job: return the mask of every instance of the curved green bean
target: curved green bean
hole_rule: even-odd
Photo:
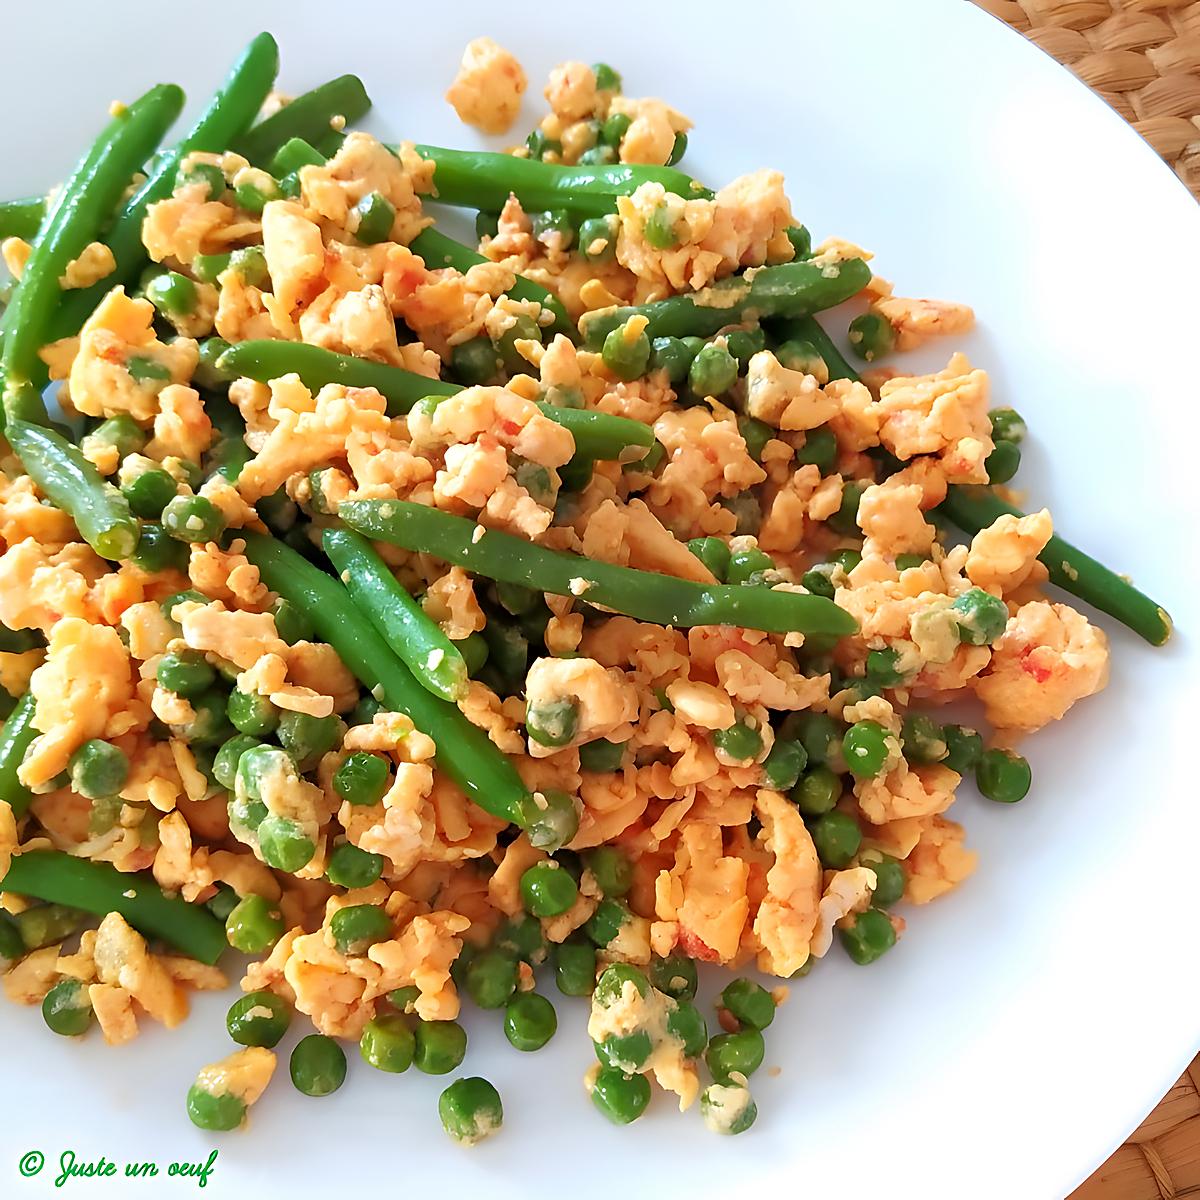
[[[81,536],[101,557],[117,560],[128,558],[136,548],[140,529],[123,494],[101,477],[79,449],[53,430],[21,420],[10,419],[5,435],[27,472],[50,503],[71,516]]]
[[[161,939],[188,956],[212,965],[227,947],[224,926],[203,906],[165,895],[148,873],[118,871],[111,864],[79,858],[57,850],[31,850],[14,856],[6,875],[0,881],[0,891],[65,905],[100,916],[118,911],[134,929],[146,936]]]
[[[179,165],[185,156],[196,151],[221,152],[250,125],[274,83],[278,68],[278,47],[274,38],[265,32],[252,39],[202,113],[181,140],[154,160],[144,183],[124,202],[103,239],[112,251],[116,265],[114,271],[93,286],[68,294],[50,324],[49,341],[76,333],[107,291],[118,284],[128,285],[136,279],[148,258],[142,240],[142,227],[148,206],[172,195]]]
[[[0,239],[11,237],[18,237],[28,240],[33,239],[37,234],[44,216],[46,207],[45,198],[38,196],[0,202]]]
[[[32,793],[19,781],[18,772],[30,745],[40,732],[32,725],[37,703],[31,691],[24,695],[6,719],[0,732],[0,800],[8,802],[17,818],[24,814],[32,800]]]
[[[368,112],[372,104],[361,79],[352,74],[346,74],[325,83],[299,96],[256,125],[234,142],[232,148],[256,165],[265,166],[284,144],[295,137],[311,143],[316,143],[331,130],[330,121],[337,116],[344,117],[347,124],[355,123]]]
[[[1161,606],[1138,590],[1130,582],[1060,537],[1054,534],[1038,557],[1048,570],[1051,581],[1064,590],[1111,616],[1153,645],[1163,645],[1169,638],[1173,628],[1170,616]],[[945,499],[935,510],[966,533],[974,534],[987,527],[1002,515],[1024,516],[1020,510],[1000,499],[992,490],[982,487],[951,486]]]
[[[409,248],[431,268],[451,267],[464,275],[471,267],[491,261],[470,248],[429,227],[411,241]],[[555,316],[551,329],[572,336],[574,328],[566,311],[557,297],[539,285],[518,275],[508,295],[516,300],[536,302]]]
[[[32,381],[40,375],[39,349],[45,343],[51,318],[63,295],[59,281],[71,262],[96,238],[135,172],[139,170],[183,108],[183,91],[175,85],[158,85],[113,117],[56,195],[6,311],[4,344],[0,365],[4,375],[4,405],[7,416],[45,423],[47,415],[40,393]]]
[[[240,529],[237,536],[246,541],[246,555],[259,569],[263,582],[306,614],[321,639],[332,645],[345,665],[373,695],[378,688],[387,707],[410,716],[417,728],[435,740],[437,764],[474,803],[496,816],[524,827],[529,823],[531,798],[510,760],[454,706],[422,687],[375,629],[354,606],[345,588],[290,548],[267,536]]]
[[[711,586],[658,573],[598,562],[572,553],[548,549],[508,534],[489,530],[480,535],[478,523],[419,504],[397,501],[352,501],[339,506],[338,518],[368,537],[432,555],[490,579],[519,584],[552,594],[582,597],[590,603],[648,622],[677,627],[724,624],[781,633],[798,631],[810,635],[847,636],[859,627],[852,616],[824,597],[763,587],[720,585]]]
[[[417,144],[417,153],[434,163],[434,198],[443,203],[488,212],[501,212],[510,194],[515,194],[527,212],[565,208],[582,217],[603,216],[616,210],[616,197],[631,194],[645,182],[660,182],[667,190],[688,199],[712,197],[713,193],[682,172],[670,167],[622,164],[565,166],[500,153],[456,150]]]
[[[453,704],[465,694],[468,681],[467,666],[459,650],[413,598],[366,540],[350,530],[330,528],[323,533],[323,548],[334,565],[354,604],[376,628],[422,686]]]
[[[636,315],[644,315],[649,321],[644,333],[650,338],[665,336],[709,336],[726,326],[775,316],[792,317],[806,315],[840,304],[862,290],[871,278],[870,268],[861,259],[849,259],[835,265],[823,267],[808,260],[752,269],[741,276],[729,276],[701,292],[676,296],[642,305],[610,308],[586,313],[579,323],[587,347],[599,350],[608,334]]]

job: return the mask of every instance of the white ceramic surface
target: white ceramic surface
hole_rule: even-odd
[[[526,1057],[509,1050],[493,1017],[471,1012],[469,1067],[499,1085],[508,1111],[502,1136],[468,1154],[445,1141],[434,1111],[442,1080],[378,1075],[357,1062],[340,1094],[318,1102],[293,1092],[284,1065],[244,1134],[211,1139],[188,1125],[182,1099],[194,1069],[227,1051],[223,996],[202,997],[185,1028],[170,1034],[151,1026],[129,1047],[108,1050],[94,1033],[78,1046],[46,1032],[37,1012],[1,1004],[0,1194],[185,1195],[196,1184],[166,1177],[167,1163],[219,1153],[207,1195],[307,1197],[386,1188],[396,1194],[506,1197],[643,1195],[669,1185],[674,1196],[883,1196],[937,1200],[1056,1200],[1084,1178],[1150,1109],[1198,1047],[1200,960],[1191,928],[1196,857],[1197,503],[1194,476],[1195,348],[1200,217],[1187,192],[1126,125],[1050,59],[970,5],[953,2],[675,5],[606,0],[602,5],[309,3],[104,5],[15,5],[4,15],[2,194],[22,194],[58,180],[99,124],[107,102],[168,78],[187,86],[193,112],[249,34],[270,27],[282,43],[282,86],[295,92],[345,70],[361,73],[376,102],[371,127],[399,138],[476,145],[441,98],[466,40],[486,31],[517,51],[538,91],[551,64],[570,56],[618,65],[632,94],[662,94],[697,122],[686,164],[712,182],[767,164],[786,170],[796,211],[820,237],[834,232],[875,250],[877,269],[905,293],[962,299],[975,305],[980,327],[962,346],[993,374],[995,402],[1018,406],[1032,428],[1019,484],[1051,507],[1065,534],[1137,578],[1173,611],[1182,629],[1169,649],[1154,651],[1108,621],[1113,653],[1110,689],[1028,743],[1036,785],[1019,807],[991,806],[966,793],[953,811],[982,855],[977,876],[947,899],[914,911],[900,948],[866,971],[835,954],[795,989],[768,1034],[768,1066],[753,1081],[761,1115],[752,1135],[721,1141],[660,1097],[645,1120],[619,1131],[593,1114],[579,1080],[591,1057],[579,1004],[560,1004],[564,1026],[548,1051]],[[159,1178],[77,1180],[51,1187],[65,1149],[87,1158],[158,1161]],[[22,1180],[16,1162],[31,1149],[48,1157],[39,1177]]]

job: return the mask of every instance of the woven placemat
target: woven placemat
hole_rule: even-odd
[[[975,0],[982,7],[1020,31],[1087,83],[1138,131],[1174,169],[1195,197],[1200,198],[1200,0]]]
[[[1137,130],[1173,168],[1195,197],[1200,198],[1200,0],[975,0],[982,7],[1021,32],[1088,84]],[[1171,1200],[1200,1194],[1200,1061],[1198,1057],[1148,1118],[1070,1200]]]

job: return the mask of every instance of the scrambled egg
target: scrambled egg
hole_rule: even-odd
[[[469,43],[463,53],[461,67],[445,97],[462,121],[490,134],[505,133],[516,118],[527,83],[526,74],[514,56],[489,37],[480,37]]]

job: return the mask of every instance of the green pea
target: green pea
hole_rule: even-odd
[[[707,1086],[700,1096],[700,1112],[707,1128],[722,1135],[738,1135],[752,1127],[757,1117],[757,1107],[747,1088],[738,1084],[726,1085],[715,1083]]]
[[[230,348],[229,343],[224,339],[214,336],[200,341],[199,346],[198,363],[193,375],[193,380],[203,388],[217,389],[231,382],[231,375],[216,364],[223,353]]]
[[[531,227],[534,238],[546,244],[556,242],[559,248],[565,251],[574,243],[576,232],[568,213],[563,210],[552,210],[531,214]]]
[[[810,765],[825,765],[836,747],[840,746],[841,732],[840,723],[825,713],[799,712],[789,715],[783,722],[779,732],[781,738],[800,741],[807,753]]]
[[[232,731],[226,717],[227,698],[223,692],[215,688],[188,700],[195,713],[195,719],[181,727],[180,731],[185,740],[201,745],[212,745],[225,741]]]
[[[723,539],[713,536],[692,538],[687,544],[689,549],[707,568],[718,582],[724,581],[731,557],[729,546]]]
[[[213,163],[201,162],[192,162],[179,170],[176,179],[176,189],[200,183],[206,189],[205,200],[220,200],[226,191],[226,182],[224,174],[220,167]]]
[[[553,1004],[543,996],[531,991],[517,994],[510,999],[505,1009],[504,1032],[509,1042],[518,1050],[528,1052],[539,1050],[552,1038],[557,1028],[557,1017]]]
[[[774,560],[767,554],[756,547],[732,552],[726,574],[726,583],[740,585],[751,584],[757,576],[761,577],[764,573],[777,569]]]
[[[811,233],[803,224],[789,227],[786,231],[786,235],[791,243],[793,248],[795,258],[800,259],[807,258],[811,255],[812,249]]]
[[[241,733],[262,737],[271,735],[279,725],[279,709],[266,697],[253,692],[246,692],[234,689],[227,700],[227,715],[233,726]]]
[[[60,942],[75,932],[86,919],[86,915],[77,909],[59,904],[39,904],[14,915],[13,921],[26,951],[32,951]]]
[[[679,132],[675,136],[668,160],[667,165],[674,166],[681,160],[686,152],[688,144],[688,135],[684,132]]]
[[[606,366],[622,380],[632,381],[646,372],[650,358],[650,341],[643,330],[634,335],[629,335],[626,323],[609,332],[602,346],[602,358]]]
[[[210,688],[216,681],[216,672],[200,652],[192,650],[170,651],[161,658],[156,669],[156,680],[160,686],[188,698],[198,696]]]
[[[596,62],[592,67],[597,91],[608,91],[616,93],[621,93],[623,81],[621,74],[605,62]]]
[[[603,1067],[593,1083],[591,1096],[594,1106],[612,1122],[619,1125],[629,1124],[642,1115],[648,1105],[651,1093],[650,1084],[644,1075],[638,1074],[628,1075],[616,1067]]]
[[[618,148],[632,122],[632,118],[627,113],[611,113],[603,122],[600,133],[601,142],[608,146]]]
[[[330,919],[329,927],[336,948],[344,955],[363,955],[372,945],[388,939],[392,932],[392,923],[386,912],[378,906],[369,904],[358,904],[339,908]]]
[[[592,994],[595,983],[596,949],[591,943],[579,937],[572,937],[557,945],[554,950],[556,986],[564,995],[587,996]]]
[[[946,757],[948,750],[943,727],[927,714],[911,712],[904,717],[901,736],[902,748],[907,761],[918,764],[930,764],[940,762]]]
[[[217,752],[213,762],[213,773],[218,783],[230,791],[234,790],[238,763],[245,752],[264,744],[252,735],[238,734],[225,742]]]
[[[643,227],[643,237],[648,244],[657,249],[670,249],[679,244],[675,226],[675,220],[668,205],[660,202],[646,220]]]
[[[618,160],[617,150],[612,147],[604,144],[598,144],[584,151],[579,157],[577,161],[579,165],[606,165],[614,163]]]
[[[1015,475],[1020,466],[1021,454],[1019,446],[1013,442],[1005,440],[998,440],[993,450],[986,458],[984,466],[990,484],[1003,484],[1009,482]]]
[[[865,361],[871,362],[893,350],[896,338],[895,331],[890,322],[879,313],[867,312],[853,319],[850,323],[848,331],[848,341],[852,350]]]
[[[653,987],[678,1001],[691,1001],[695,997],[698,986],[698,973],[696,963],[692,958],[680,953],[674,953],[666,957],[652,959],[649,968],[649,977]]]
[[[400,1013],[411,1014],[415,1012],[415,1005],[420,996],[420,989],[413,985],[408,985],[403,987],[394,989],[387,993],[388,1002]]]
[[[49,990],[43,999],[41,1007],[44,1022],[51,1031],[62,1036],[79,1036],[85,1033],[90,1025],[93,1015],[93,1011],[86,987],[77,979],[69,977],[60,980]]]
[[[277,734],[279,742],[292,758],[299,770],[305,771],[316,765],[319,760],[336,746],[341,736],[341,723],[336,714],[320,717],[298,712],[285,711],[281,714]]]
[[[16,924],[7,913],[0,913],[0,964],[7,969],[7,965],[19,960],[26,952],[25,947],[18,928]],[[592,952],[594,961],[594,949]]]
[[[844,548],[834,553],[830,560],[833,565],[848,574],[854,570],[862,561],[862,554],[857,549],[849,548]],[[886,661],[893,664],[898,656],[894,650],[885,651],[872,651],[877,655],[876,662]],[[880,654],[886,656],[884,659],[879,659]]]
[[[168,535],[161,525],[147,522],[142,524],[139,539],[131,560],[140,569],[151,574],[172,570],[186,572],[189,556],[188,547]]]
[[[498,232],[498,213],[488,213],[480,211],[476,213],[475,224],[476,240],[482,243],[485,239],[497,237]]]
[[[392,1073],[403,1073],[412,1065],[415,1048],[415,1037],[405,1018],[399,1014],[392,1013],[378,1016],[367,1022],[360,1037],[359,1048],[363,1060],[380,1070]]]
[[[255,216],[261,215],[267,203],[273,200],[281,198],[282,194],[274,180],[258,180],[254,182],[244,181],[234,187],[235,201],[238,207]]]
[[[809,593],[831,599],[835,596],[836,588],[830,578],[830,572],[826,564],[805,572],[801,578],[801,584]]]
[[[205,905],[223,924],[238,903],[239,897],[233,889],[224,883],[216,884],[217,892],[205,902]]]
[[[439,1116],[446,1133],[455,1141],[465,1145],[472,1145],[495,1133],[503,1123],[503,1110],[500,1095],[491,1083],[480,1077],[465,1077],[457,1080],[442,1092],[438,1105]]]
[[[766,345],[766,336],[760,327],[750,329],[735,329],[725,335],[727,351],[734,357],[740,369],[745,369],[753,355],[764,350]]]
[[[766,445],[775,435],[775,431],[766,423],[751,417],[740,417],[737,422],[739,431],[746,445],[747,452],[754,461],[761,463],[763,451]]]
[[[854,723],[845,733],[842,743],[843,755],[850,771],[857,779],[874,778],[882,772],[890,754],[888,731],[876,721],[865,720]]]
[[[348,842],[338,844],[331,852],[326,869],[327,878],[335,885],[349,889],[363,888],[369,886],[381,877],[384,866],[383,856],[362,849]]]
[[[628,1074],[633,1074],[642,1068],[651,1054],[652,1044],[649,1034],[643,1030],[638,1030],[626,1035],[613,1035],[593,1045],[598,1060],[604,1067],[616,1067]]]
[[[271,1048],[278,1044],[286,1032],[290,1022],[290,1009],[282,999],[270,991],[262,990],[248,993],[239,999],[229,1008],[226,1018],[226,1024],[230,1037],[240,1045]]]
[[[1027,425],[1021,416],[1009,406],[990,410],[989,415],[992,437],[997,443],[1004,441],[1019,445],[1027,434]]]
[[[290,645],[294,645],[302,641],[312,641],[315,635],[315,630],[310,620],[291,602],[281,597],[273,603],[270,610],[274,620],[277,632],[282,640]]]
[[[721,994],[721,1005],[738,1020],[743,1027],[761,1030],[769,1026],[774,1019],[776,1004],[770,993],[755,981],[739,977],[727,985]]]
[[[651,367],[655,370],[665,370],[669,381],[673,385],[681,383],[687,378],[689,369],[695,356],[695,351],[682,339],[674,337],[665,336],[653,338],[652,345]]]
[[[90,443],[113,446],[117,451],[120,458],[143,451],[147,440],[147,434],[131,415],[124,412],[120,412],[100,423],[85,439]]]
[[[624,743],[616,743],[602,739],[597,739],[579,746],[580,767],[583,771],[610,773],[620,769],[624,758],[625,747]]]
[[[650,984],[645,972],[631,964],[618,962],[610,965],[603,971],[597,980],[594,995],[594,1003],[603,1008],[610,1007],[622,998],[626,983],[632,983],[642,998],[649,996]]]
[[[344,801],[357,806],[370,806],[378,804],[387,792],[390,772],[387,759],[380,755],[362,751],[357,751],[350,754],[339,766],[333,777],[333,788]]]
[[[706,345],[697,354],[689,367],[688,380],[691,390],[698,396],[721,396],[732,387],[737,378],[737,361],[723,345],[714,342]]]
[[[973,587],[956,598],[951,607],[956,616],[960,641],[974,645],[989,645],[996,641],[1005,630],[1008,619],[1008,610],[1003,600],[978,587]]]
[[[123,750],[98,738],[84,742],[71,756],[68,765],[73,790],[90,800],[116,795],[125,785],[129,772],[129,761]]]
[[[541,331],[532,317],[522,313],[516,316],[513,322],[497,341],[496,347],[507,370],[515,374],[526,369],[529,365],[516,348],[516,342],[523,340],[541,341]]]
[[[775,357],[785,368],[816,377],[822,383],[828,379],[828,365],[814,345],[809,340],[797,339],[785,342],[775,350]]]
[[[474,957],[467,968],[466,980],[467,990],[474,1002],[481,1008],[494,1009],[503,1007],[516,990],[518,975],[517,959],[513,955],[489,949]]]
[[[859,531],[857,516],[860,501],[865,487],[856,483],[846,483],[843,488],[842,497],[838,510],[829,517],[826,522],[830,529],[844,536],[858,535]]]
[[[521,913],[505,921],[497,930],[493,940],[493,948],[532,965],[537,965],[545,961],[548,945],[540,922],[537,918]]]
[[[245,1118],[246,1106],[240,1098],[229,1092],[215,1096],[194,1084],[189,1089],[186,1100],[186,1109],[193,1124],[206,1131],[223,1132],[238,1128]]]
[[[564,698],[527,705],[526,726],[529,737],[539,744],[552,747],[561,747],[571,742],[577,732],[579,720],[579,708],[574,700]]]
[[[887,908],[902,899],[907,880],[907,872],[903,863],[894,857],[872,849],[859,856],[859,864],[875,871],[877,883],[872,893],[872,904],[878,908]]]
[[[616,938],[624,924],[632,917],[627,906],[619,900],[605,897],[599,904],[585,925],[584,930],[588,937],[598,946],[602,948],[608,945]]]
[[[554,917],[569,910],[578,898],[578,886],[569,873],[551,860],[534,864],[523,873],[520,882],[520,892],[525,909],[533,916],[540,918]]]
[[[326,1096],[338,1090],[344,1082],[347,1068],[345,1053],[334,1039],[318,1034],[311,1034],[302,1039],[293,1050],[289,1062],[290,1075],[294,1086],[303,1094],[314,1097]]]
[[[622,897],[628,893],[633,883],[633,867],[628,857],[618,849],[612,846],[600,846],[585,853],[584,862],[605,897]]]
[[[155,391],[161,390],[161,386],[171,381],[172,377],[170,368],[151,357],[145,356],[133,356],[126,362],[126,368],[133,381],[139,385],[151,384]]]
[[[667,1018],[667,1031],[680,1042],[685,1056],[689,1058],[697,1058],[704,1053],[708,1043],[708,1033],[706,1024],[700,1011],[688,1000],[680,1000],[674,1010],[670,1011]]]
[[[198,301],[198,292],[195,282],[186,276],[173,271],[166,271],[157,276],[146,286],[146,297],[158,311],[172,317],[184,317],[194,312]]]
[[[215,283],[223,272],[228,269],[232,256],[230,252],[225,253],[203,254],[196,255],[193,259],[191,265],[192,271],[201,282],[208,283]]]
[[[547,152],[552,152],[558,155],[562,155],[563,147],[560,140],[549,138],[544,131],[539,128],[532,131],[526,139],[526,144],[530,152],[530,157],[537,160],[542,160]]]
[[[950,724],[943,727],[942,731],[947,751],[942,761],[944,765],[962,775],[974,769],[983,751],[983,739],[976,730],[959,725]]]
[[[389,240],[396,216],[395,208],[387,198],[377,191],[371,191],[354,207],[358,215],[358,223],[354,233],[359,242],[365,244],[376,244]]]
[[[216,541],[226,526],[226,519],[219,509],[207,498],[196,495],[175,495],[164,507],[161,514],[163,528],[173,537],[181,541],[191,543],[204,543]]]
[[[255,507],[259,515],[272,531],[280,535],[288,533],[296,523],[298,516],[298,507],[287,495],[283,488],[259,500]]]
[[[705,1059],[714,1080],[719,1083],[728,1083],[735,1073],[747,1078],[761,1066],[766,1051],[762,1033],[757,1029],[744,1029],[738,1032],[718,1035],[709,1041]]]
[[[837,460],[838,449],[837,438],[833,431],[826,426],[821,426],[806,432],[804,444],[795,453],[794,460],[797,465],[816,465],[823,475],[828,474]]]
[[[909,569],[921,567],[928,560],[925,555],[914,553],[898,554],[895,560],[895,564],[898,571],[902,572]]]
[[[820,816],[833,810],[842,794],[842,779],[825,765],[819,765],[806,772],[792,790],[791,798],[801,813],[806,816]]]
[[[367,692],[360,699],[347,717],[348,725],[353,726],[369,725],[373,722],[375,715],[384,710],[383,705]]]
[[[858,965],[866,965],[876,960],[896,943],[896,934],[891,920],[885,912],[878,908],[870,908],[854,916],[850,924],[839,927],[840,939],[851,959]]]
[[[1014,803],[1026,797],[1031,785],[1031,769],[1027,759],[1009,750],[994,748],[983,751],[975,767],[975,778],[978,789],[985,798],[1002,803]]]
[[[762,738],[758,730],[752,728],[740,719],[727,729],[713,731],[712,738],[714,747],[731,759],[741,762],[751,762],[762,750]]]
[[[617,217],[610,215],[601,217],[590,218],[582,222],[579,228],[579,245],[585,259],[590,262],[603,262],[612,260],[615,256],[618,233]]]
[[[478,337],[459,344],[452,348],[450,363],[451,374],[460,382],[467,386],[490,385],[499,379],[503,364],[498,353],[489,339]]]
[[[529,813],[525,829],[528,840],[534,848],[552,852],[559,849],[571,841],[578,829],[579,819],[579,807],[575,799],[566,793],[555,789],[545,789],[538,794],[541,798],[541,804],[536,799]]]
[[[303,831],[298,823],[287,817],[269,814],[262,821],[257,830],[259,845],[263,861],[270,867],[290,873],[297,872],[310,862],[316,851],[315,844]]]
[[[473,678],[487,661],[489,652],[487,643],[481,634],[476,632],[470,634],[464,639],[459,640],[454,643],[456,647],[463,656],[469,676]]]
[[[122,486],[121,490],[135,515],[148,519],[158,518],[168,503],[177,496],[179,484],[167,471],[159,469],[151,469],[143,472]]]
[[[413,1061],[418,1069],[425,1074],[444,1075],[457,1068],[465,1058],[468,1038],[465,1029],[455,1021],[443,1020],[439,1021],[420,1021],[415,1028]]]
[[[810,832],[821,863],[827,868],[837,870],[848,867],[860,848],[862,837],[858,823],[852,816],[837,809],[833,809],[817,817],[810,826]]]

